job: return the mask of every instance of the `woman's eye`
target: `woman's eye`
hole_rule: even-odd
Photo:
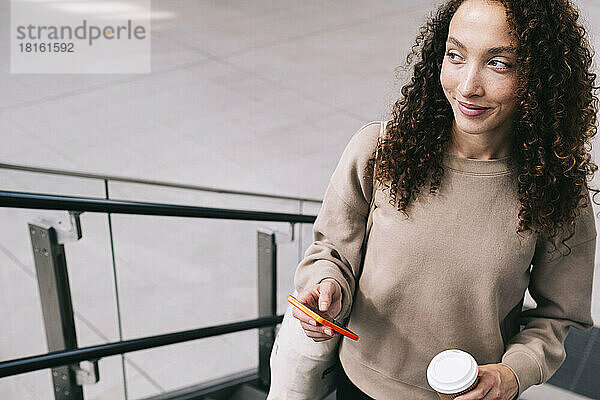
[[[447,52],[446,55],[448,58],[454,61],[455,60],[457,60],[461,58],[458,54],[451,52]],[[454,57],[458,57],[459,58],[454,58]]]
[[[507,69],[511,67],[512,66],[508,64],[498,60],[491,60],[490,63],[497,63],[497,64],[493,66],[497,66],[501,68],[499,69]]]

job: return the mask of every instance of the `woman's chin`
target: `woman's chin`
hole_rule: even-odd
[[[467,124],[457,124],[458,131],[466,134],[475,135],[479,135],[489,131],[489,127],[487,127],[487,124],[476,124],[471,123]]]

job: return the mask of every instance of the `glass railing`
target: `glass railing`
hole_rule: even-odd
[[[9,165],[4,164],[0,184],[3,189],[0,212],[3,222],[1,255],[5,258],[3,286],[5,305],[0,312],[5,320],[0,368],[0,399],[53,398],[60,369],[55,366],[67,359],[75,367],[79,361],[99,359],[99,382],[82,384],[85,399],[147,398],[190,389],[207,392],[210,381],[223,388],[223,379],[233,382],[254,383],[260,382],[261,337],[281,319],[286,306],[285,295],[292,291],[293,272],[312,236],[311,226],[320,205],[320,200],[224,190],[195,186]],[[47,224],[67,231],[70,225],[69,216],[65,210],[85,211],[79,217],[82,234],[81,240],[65,239],[64,244],[78,351],[43,356],[48,350],[40,295],[33,244],[29,225],[45,219]],[[259,245],[259,240],[273,240],[276,247],[274,295],[261,302],[274,301],[275,309],[267,319],[258,294],[269,291],[259,277],[260,252],[273,250]],[[93,363],[83,363],[77,373],[94,382]],[[23,373],[31,368],[52,368]],[[149,339],[140,345],[139,338]]]

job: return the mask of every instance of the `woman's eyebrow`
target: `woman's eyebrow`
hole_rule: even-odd
[[[491,48],[486,52],[489,54],[494,54],[492,55],[503,53],[513,53],[516,51],[515,47],[511,46],[498,46],[500,47],[495,47]],[[452,43],[463,50],[466,50],[466,47],[457,39],[451,36],[449,36],[447,41]]]

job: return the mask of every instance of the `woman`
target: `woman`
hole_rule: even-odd
[[[411,82],[402,89],[403,98],[396,103],[383,141],[378,141],[379,121],[365,125],[351,138],[331,179],[313,230],[315,239],[296,270],[295,283],[301,301],[341,321],[349,317],[348,327],[360,336],[360,341],[342,340],[338,351],[344,373],[338,389],[338,399],[437,399],[426,379],[427,364],[438,352],[455,347],[473,354],[479,365],[480,384],[458,400],[517,398],[527,387],[547,381],[566,357],[563,344],[570,326],[584,330],[592,327],[591,300],[596,231],[589,193],[587,181],[598,168],[590,159],[590,140],[596,132],[597,99],[594,93],[595,76],[590,70],[592,59],[584,29],[577,23],[578,14],[568,0],[452,0],[441,6],[420,32],[406,63],[418,56]],[[373,167],[379,185],[362,270],[361,247],[371,198]],[[294,309],[307,335],[317,341],[330,340],[331,332]],[[538,307],[521,313],[523,294],[528,287]]]

